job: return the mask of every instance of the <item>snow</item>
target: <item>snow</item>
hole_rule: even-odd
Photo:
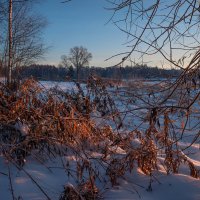
[[[194,179],[187,176],[181,175],[171,175],[167,176],[162,174],[158,177],[157,177],[160,183],[159,183],[154,180],[152,183],[152,191],[147,190],[149,182],[148,177],[142,177],[142,175],[138,176],[140,177],[135,177],[132,181],[126,180],[121,181],[119,186],[110,190],[107,195],[107,199],[118,199],[129,200],[133,199],[135,200],[139,199],[146,200],[174,200],[178,199],[185,200],[199,200],[200,198],[200,191],[199,193],[200,187],[199,180]]]
[[[5,77],[0,77],[0,83],[5,83],[6,79]]]
[[[20,121],[16,122],[14,126],[16,130],[19,130],[22,135],[23,136],[24,136],[28,135],[29,129],[29,127],[25,124],[24,124],[19,120]]]
[[[75,83],[73,82],[64,82],[48,81],[40,81],[40,83],[43,87],[44,85],[44,88],[49,89],[54,87],[58,87],[63,90],[68,90],[75,89],[76,87]]]
[[[152,178],[152,191],[148,191],[149,184],[150,182],[150,178],[138,171],[131,174],[127,174],[124,178],[119,179],[119,185],[112,187],[109,184],[105,187],[107,188],[104,194],[104,198],[107,200],[115,199],[128,200],[136,199],[149,200],[174,200],[178,199],[185,200],[200,200],[200,181],[183,174],[173,174],[167,175],[163,172],[157,172],[154,174],[155,178]],[[65,185],[69,183],[75,185],[73,178],[69,178],[58,160],[46,163],[46,167],[36,162],[29,160],[24,168],[43,189],[48,195],[50,199],[58,199]],[[47,199],[44,194],[40,191],[34,182],[25,174],[23,170],[19,170],[12,166],[11,169],[11,174],[14,193],[16,197],[20,197],[24,200],[45,200]],[[12,199],[8,178],[6,175],[0,174],[0,192],[2,200],[8,200]],[[8,173],[8,163],[1,163],[1,168],[3,173]]]
[[[48,161],[44,159],[41,164],[37,159],[37,154],[35,158],[29,156],[23,169],[19,169],[5,161],[4,157],[0,157],[0,199],[5,200],[12,200],[11,187],[9,180],[9,171],[15,197],[24,200],[46,200],[47,198],[46,193],[50,199],[58,199],[62,192],[66,184],[76,185],[77,183],[72,177],[68,175],[61,160],[67,162],[69,159],[74,167],[75,167],[76,158],[72,156],[64,156],[61,158],[53,158]],[[162,157],[159,157],[160,163],[158,167],[160,169],[154,172],[152,177],[143,174],[140,170],[136,169],[130,173],[127,172],[123,178],[119,178],[117,186],[112,187],[110,183],[102,183],[98,182],[98,186],[102,189],[104,199],[109,200],[113,199],[126,200],[138,199],[147,200],[175,200],[179,199],[184,200],[200,200],[200,180],[190,177],[188,168],[182,166],[179,174],[167,174],[162,164]],[[147,127],[147,123],[140,124],[144,120],[139,118],[146,112],[145,108],[137,111],[133,120],[131,114],[126,112],[131,109],[137,110],[138,104],[142,105],[142,103],[136,101],[136,104],[131,105],[123,104],[122,97],[113,96],[120,111],[127,114],[122,115],[125,119],[126,123],[121,130],[121,132],[133,130],[138,126]],[[193,162],[200,170],[200,159],[199,142],[198,140],[186,151],[184,151],[185,155],[188,153],[187,159]],[[64,91],[77,90],[75,83],[69,82],[51,82],[41,81],[41,84],[47,89],[58,87]],[[27,135],[29,130],[28,126],[20,121],[14,125],[23,135]],[[183,148],[188,145],[193,137],[194,133],[187,131],[187,137],[183,138],[179,143]],[[106,122],[109,124],[109,119],[107,118],[102,119],[94,114],[93,119],[100,125]],[[109,151],[114,151],[118,154],[123,155],[127,152],[119,147],[113,146]],[[137,147],[139,143],[138,139],[135,139],[132,143],[133,146]],[[106,175],[101,166],[98,166],[102,172],[106,179]],[[94,152],[91,155],[98,157],[99,153]],[[110,125],[114,130],[115,126],[110,120]],[[82,84],[83,89],[85,90],[85,84]],[[38,188],[41,187],[44,193]],[[111,94],[114,89],[110,89]],[[195,122],[199,122],[197,118]],[[151,189],[149,186],[151,182]]]

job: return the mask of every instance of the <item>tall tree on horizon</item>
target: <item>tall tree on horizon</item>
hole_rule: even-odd
[[[62,57],[66,59],[67,59],[72,66],[76,68],[76,74],[78,83],[79,81],[80,75],[80,71],[81,67],[83,67],[89,65],[89,61],[90,62],[92,58],[92,54],[89,52],[88,52],[87,48],[82,47],[84,46],[77,47],[79,46],[76,46],[72,48],[71,47],[70,52],[68,57],[64,56]]]

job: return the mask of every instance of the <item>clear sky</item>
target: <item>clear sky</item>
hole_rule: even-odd
[[[108,58],[119,53],[130,51],[131,43],[125,43],[133,38],[127,38],[127,35],[114,26],[111,22],[107,23],[111,17],[113,13],[105,8],[111,5],[105,0],[73,0],[67,3],[61,3],[62,0],[40,0],[40,3],[35,5],[34,10],[45,17],[48,21],[48,25],[44,32],[44,41],[50,48],[43,61],[39,62],[58,65],[61,60],[61,56],[69,53],[70,48],[77,46],[84,46],[93,54],[93,58],[89,66],[101,66],[103,67],[116,65],[123,57],[115,58],[108,61],[104,61]],[[169,63],[163,63],[163,58],[160,53],[154,55],[146,44],[142,42],[132,56],[132,60],[136,59],[136,62],[146,62],[151,66],[160,66],[169,67]],[[165,41],[164,55],[168,51],[168,58],[169,56],[169,45],[164,38],[168,38],[167,31],[162,37],[158,37],[163,30],[157,29],[153,33],[150,28],[143,34],[143,39],[151,42],[152,38],[156,37],[160,38],[157,42],[161,47]],[[170,21],[164,20],[167,13],[163,13],[162,8],[160,11],[154,21],[158,24],[154,27],[160,27],[160,22],[163,25],[169,26]],[[138,29],[132,31],[133,35],[143,31],[143,27],[147,23],[138,18],[138,21],[134,21]],[[177,27],[179,32],[185,32],[187,29],[187,22],[183,22]],[[177,51],[173,55],[176,59],[182,56],[181,50]],[[146,54],[142,59],[140,53],[141,51],[145,52],[148,48],[149,55]],[[173,38],[177,46],[182,38],[181,39],[178,34],[177,40]],[[120,19],[128,13],[121,11],[119,17]],[[193,44],[191,39],[182,42],[184,45],[188,43]],[[149,0],[145,5],[148,7],[153,1]],[[163,0],[161,6],[164,6],[167,1]],[[171,37],[175,37],[177,33],[173,33]],[[196,26],[193,26],[194,30],[196,30]],[[196,38],[194,38],[194,42],[196,43]],[[125,47],[129,45],[129,49]],[[176,0],[169,0],[173,2]],[[126,25],[122,23],[124,27]],[[182,9],[184,10],[184,5]]]
[[[60,0],[45,0],[35,6],[36,11],[41,14],[48,19],[48,25],[44,32],[44,40],[47,45],[51,47],[46,55],[44,60],[39,63],[46,63],[53,64],[57,65],[60,61],[61,55],[66,55],[69,53],[69,49],[72,47],[81,45],[87,48],[89,52],[93,53],[93,58],[89,66],[110,66],[118,63],[116,59],[104,62],[104,60],[113,55],[127,50],[123,44],[126,40],[126,35],[119,30],[111,23],[107,23],[109,19],[112,15],[112,11],[109,11],[104,8],[109,5],[103,0],[74,0],[68,3],[62,4]]]

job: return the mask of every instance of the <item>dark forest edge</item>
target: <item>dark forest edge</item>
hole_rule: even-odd
[[[87,80],[87,79],[90,75],[94,75],[102,78],[123,79],[131,80],[132,79],[142,78],[149,79],[172,78],[176,77],[181,74],[181,70],[173,69],[164,69],[156,67],[152,67],[145,65],[135,65],[137,66],[115,67],[105,67],[107,68],[99,67],[82,67],[80,70],[80,79],[83,80]],[[18,78],[21,79],[32,77],[33,77],[39,80],[60,81],[64,81],[69,80],[76,79],[76,69],[72,67],[66,68],[61,66],[57,67],[53,65],[47,65],[35,64],[29,66],[23,67],[17,68],[19,69],[14,69],[14,74],[18,74]],[[4,72],[3,68],[0,72],[0,76],[3,76]]]

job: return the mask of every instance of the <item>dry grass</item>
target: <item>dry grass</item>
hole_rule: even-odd
[[[174,140],[172,140],[169,133],[171,121],[169,116],[169,112],[174,112],[174,110],[165,109],[163,130],[157,127],[158,112],[154,110],[149,117],[149,126],[145,132],[137,130],[122,135],[118,134],[105,124],[104,126],[98,127],[95,122],[90,116],[95,108],[102,116],[111,115],[113,120],[117,123],[122,124],[122,120],[114,102],[104,86],[100,80],[94,80],[90,79],[88,82],[86,96],[78,83],[77,88],[77,92],[71,93],[67,93],[58,89],[47,90],[35,80],[29,79],[22,83],[15,91],[11,90],[1,83],[0,88],[0,150],[5,159],[22,169],[24,165],[27,156],[37,155],[37,157],[54,157],[67,155],[69,152],[76,157],[76,169],[71,169],[76,171],[76,175],[75,179],[80,183],[75,187],[68,185],[61,196],[60,200],[71,199],[96,199],[100,198],[100,191],[95,184],[96,180],[104,181],[101,173],[94,163],[94,161],[99,163],[103,168],[109,178],[112,185],[118,184],[118,180],[127,173],[132,172],[134,168],[139,168],[147,175],[151,176],[154,171],[158,169],[159,161],[157,158],[160,153],[164,154],[164,165],[167,173],[178,173],[180,164],[185,164],[189,167],[191,177],[199,178],[199,171],[191,161],[187,159]],[[123,150],[123,154],[117,152],[117,148]],[[93,156],[94,151],[101,156]],[[87,173],[87,178],[82,179]],[[136,138],[138,143],[134,145]],[[70,170],[70,163],[67,169]],[[26,130],[22,130],[25,126]]]

